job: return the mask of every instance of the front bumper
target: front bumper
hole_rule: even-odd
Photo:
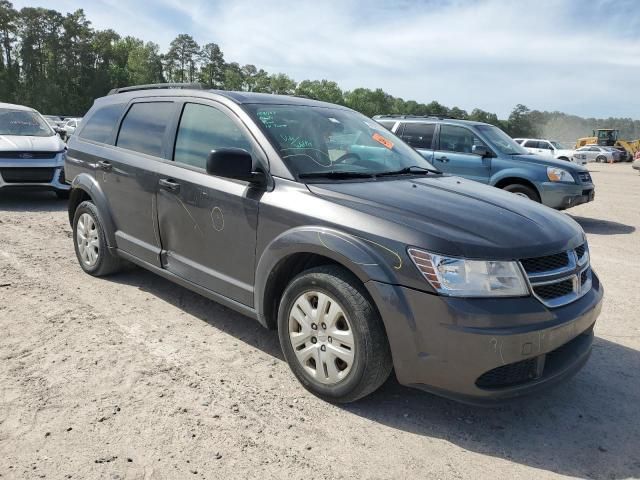
[[[539,190],[541,198],[541,202],[545,205],[557,209],[565,209],[593,201],[595,197],[595,187],[592,183],[586,184],[573,184],[553,182],[545,182],[539,185]]]
[[[56,190],[65,191],[70,189],[70,185],[66,183],[64,171],[64,154],[60,153],[55,158],[42,160],[22,160],[0,159],[0,189],[17,188],[30,188],[48,190]]]
[[[440,395],[473,404],[490,404],[527,394],[555,384],[575,374],[589,358],[593,337],[593,326],[601,310],[603,289],[597,277],[594,273],[591,291],[576,301],[560,308],[549,309],[533,297],[495,299],[466,299],[439,296],[407,288],[370,281],[367,286],[383,318],[391,347],[396,375],[401,384],[427,390]]]

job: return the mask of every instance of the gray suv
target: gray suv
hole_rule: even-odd
[[[585,233],[571,218],[523,198],[458,177],[443,175],[412,148],[370,119],[344,107],[295,97],[148,86],[120,89],[96,101],[70,142],[65,167],[72,186],[68,210],[78,262],[84,271],[95,276],[115,273],[126,260],[256,319],[267,328],[277,329],[285,358],[303,386],[327,401],[352,402],[376,390],[394,369],[399,382],[467,402],[482,403],[515,397],[562,381],[580,369],[590,355],[594,324],[601,308],[603,289],[591,267]]]
[[[436,117],[418,117],[398,115],[375,116],[374,119],[394,133],[422,154],[427,160],[441,171],[491,185],[530,199],[556,209],[565,209],[594,200],[595,190],[589,171],[584,167],[565,161],[533,155],[496,126],[485,123]]]

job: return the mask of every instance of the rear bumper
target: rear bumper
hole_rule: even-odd
[[[541,198],[541,202],[545,205],[557,209],[565,209],[593,201],[595,196],[595,186],[592,184],[565,184],[549,182],[545,182],[538,186]]]
[[[472,404],[493,404],[537,391],[556,384],[576,373],[586,362],[590,355],[593,338],[593,326],[601,310],[603,288],[594,273],[592,289],[580,299],[563,307],[550,310],[533,297],[501,299],[464,299],[438,296],[407,288],[371,282],[367,285],[382,315],[390,342],[396,374],[400,383]]]

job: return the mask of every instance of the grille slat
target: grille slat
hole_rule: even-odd
[[[22,159],[26,160],[49,159],[53,159],[60,152],[53,152],[31,151],[6,151],[4,152],[0,152],[0,158],[5,159]]]
[[[573,281],[570,279],[559,282],[545,285],[534,286],[534,290],[537,295],[543,299],[548,300],[558,298],[569,294],[573,292]]]
[[[532,258],[521,260],[521,262],[525,270],[528,274],[556,270],[569,266],[569,258],[567,252],[562,252],[557,254],[542,257]]]
[[[579,179],[581,182],[582,183],[592,183],[592,179],[589,172],[580,172],[578,175]]]
[[[0,175],[5,183],[48,183],[52,181],[55,169],[53,168],[2,168],[0,171]]]
[[[481,388],[498,388],[512,386],[528,382],[536,377],[537,369],[537,358],[529,359],[509,364],[490,370],[479,377],[476,381],[476,385]]]

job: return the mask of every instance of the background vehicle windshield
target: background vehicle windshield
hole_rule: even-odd
[[[0,109],[0,135],[33,136],[46,137],[55,135],[55,133],[43,118],[38,114],[31,111],[4,109]]]
[[[256,104],[247,106],[291,171],[297,176],[301,174],[320,174],[330,172],[366,174],[376,174],[396,171],[415,165],[432,171],[438,171],[418,153],[376,122],[360,114],[347,110],[319,107],[291,105],[272,105]]]
[[[491,125],[479,125],[475,127],[483,134],[493,147],[503,154],[512,155],[521,155],[530,153],[527,150],[513,140],[513,139],[500,129]]]

